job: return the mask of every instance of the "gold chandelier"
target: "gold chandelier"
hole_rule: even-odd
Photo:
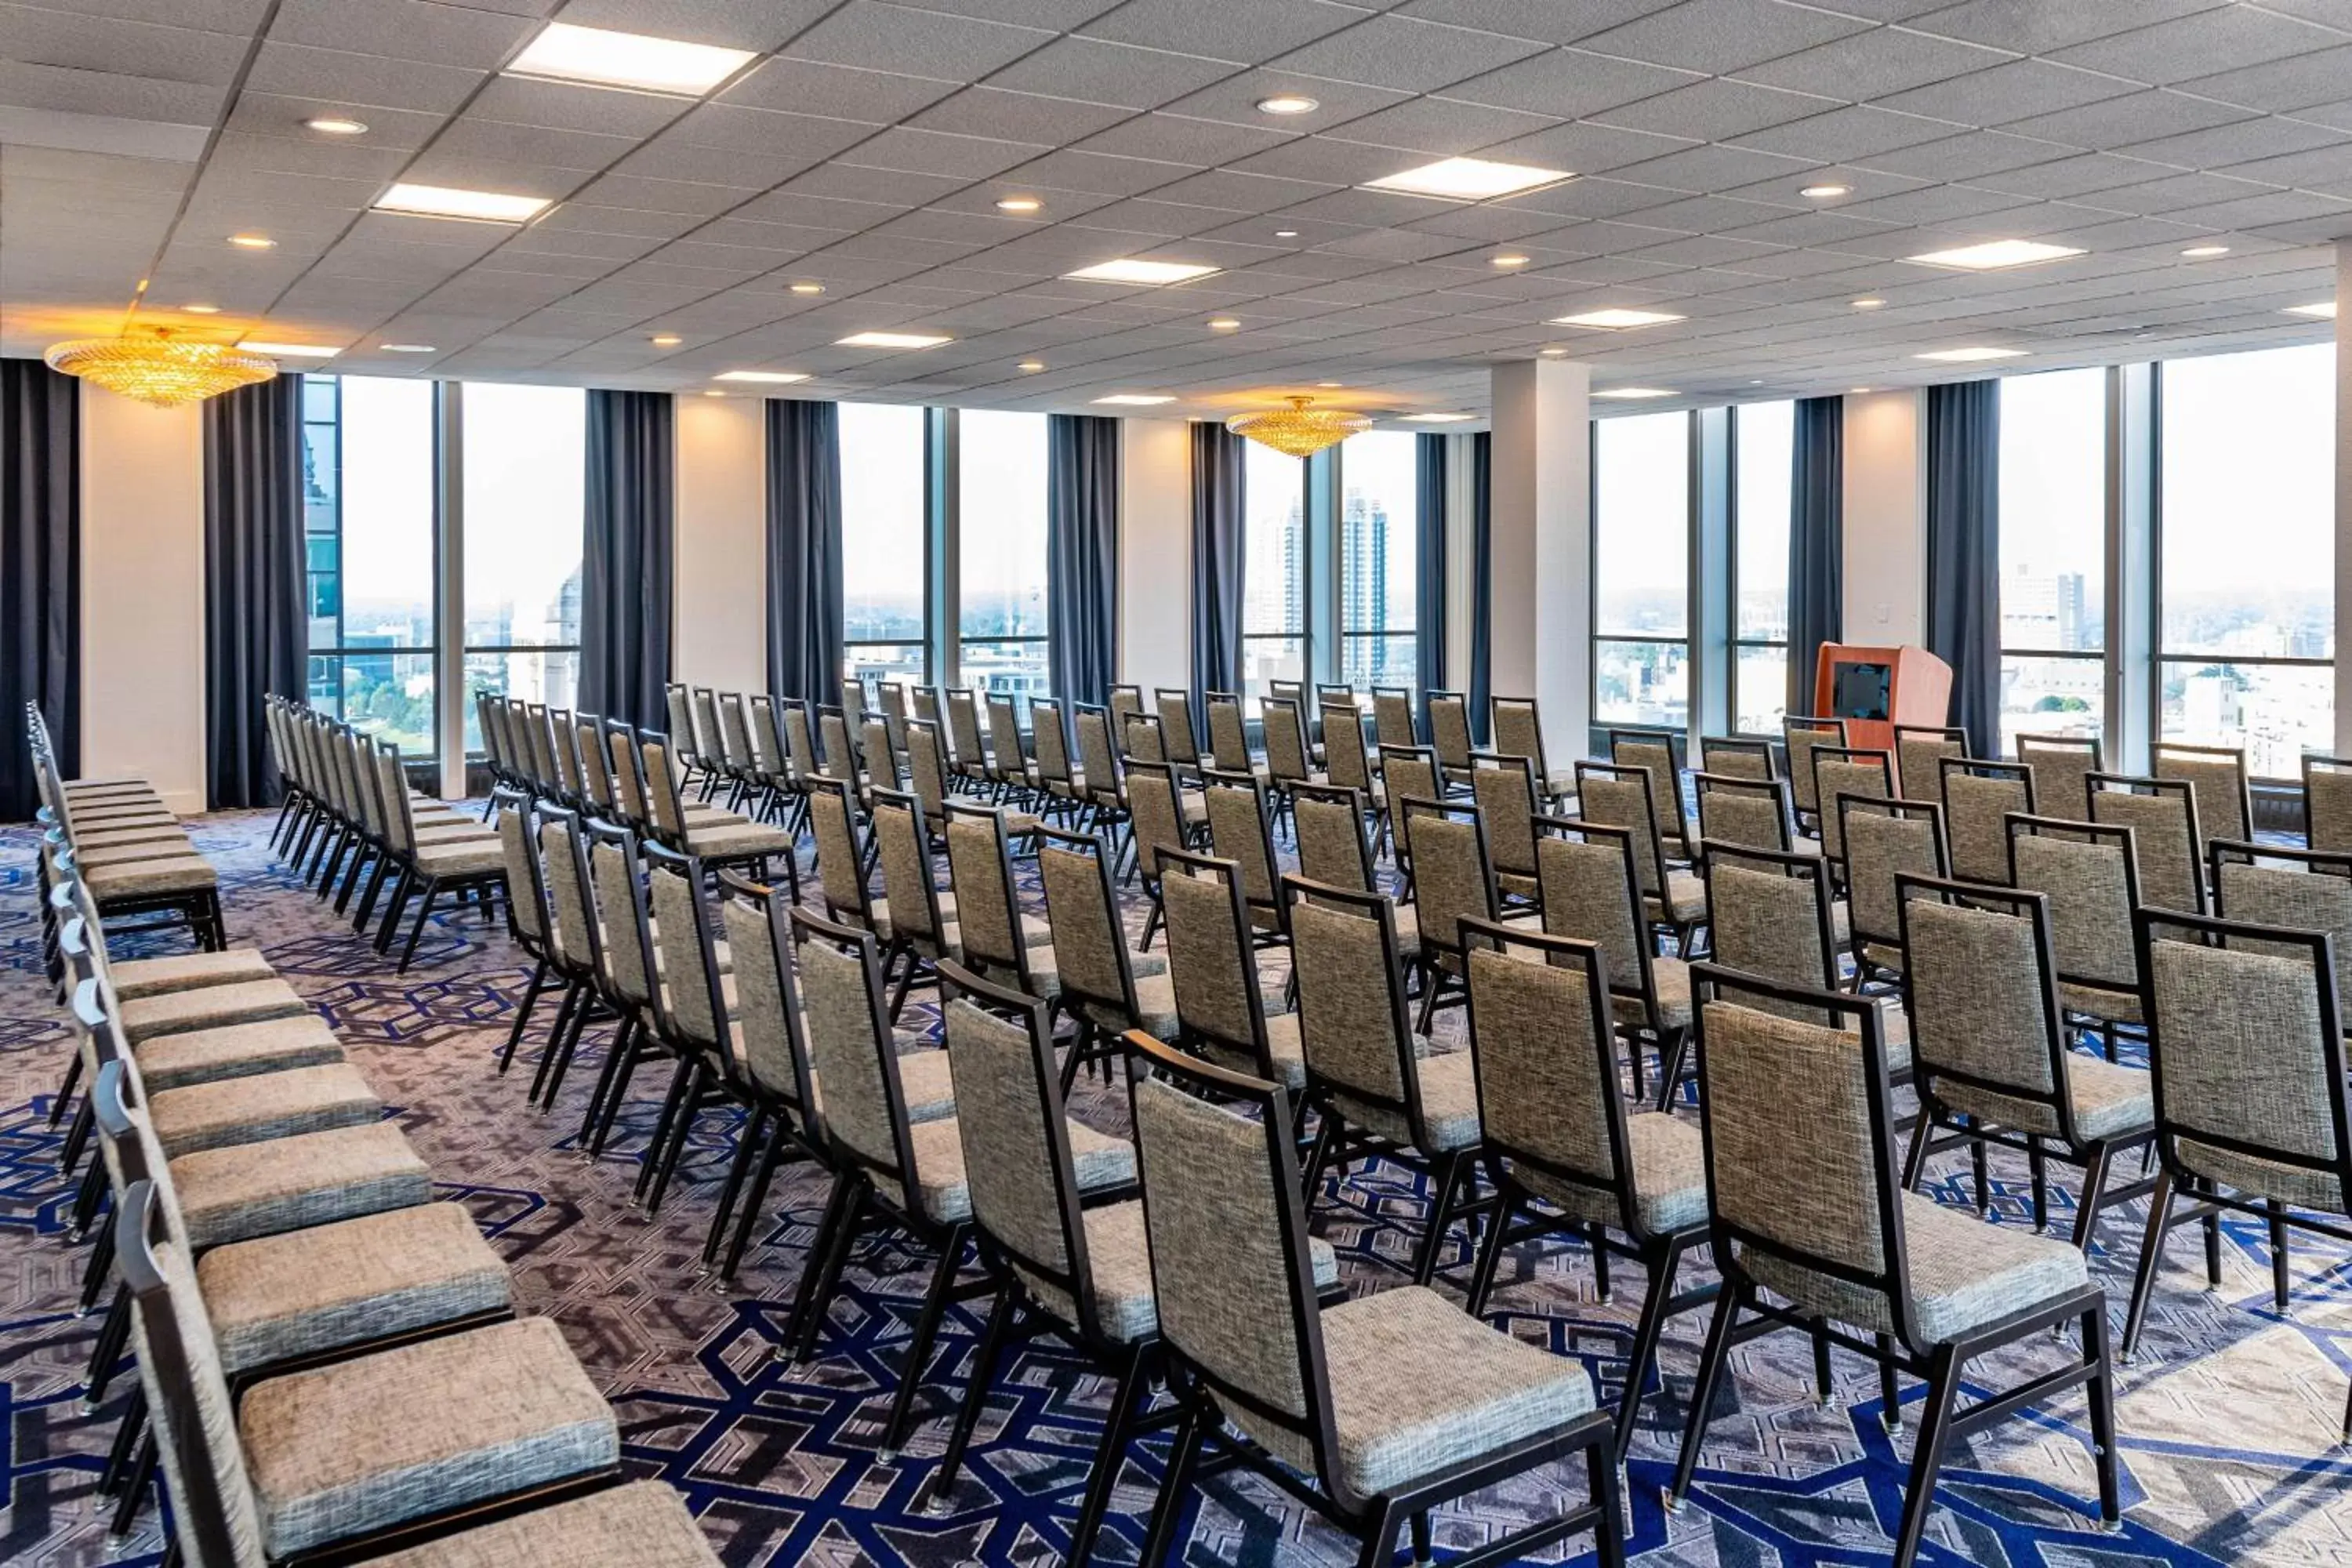
[[[62,373],[80,377],[118,394],[163,408],[204,400],[240,387],[270,380],[278,374],[277,362],[261,354],[219,344],[173,341],[166,329],[150,337],[79,340],[55,344],[45,355],[47,364]]]
[[[1373,421],[1367,416],[1344,410],[1311,408],[1312,397],[1294,395],[1287,399],[1291,407],[1234,416],[1226,420],[1226,429],[1289,456],[1305,458],[1370,428]]]

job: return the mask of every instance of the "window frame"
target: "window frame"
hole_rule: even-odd
[[[1253,717],[1255,699],[1248,689],[1249,646],[1252,642],[1297,643],[1300,650],[1300,679],[1311,687],[1318,669],[1316,657],[1315,614],[1317,590],[1319,578],[1314,512],[1316,496],[1310,460],[1276,452],[1272,456],[1297,465],[1300,571],[1297,629],[1257,633],[1248,629],[1249,487],[1249,451],[1257,448],[1257,443],[1246,444],[1243,462],[1243,599],[1242,663],[1235,672],[1235,690],[1242,697],[1245,717]]]
[[[1782,656],[1783,676],[1780,707],[1786,717],[1786,666],[1792,640],[1786,635],[1778,639],[1741,637],[1741,581],[1739,570],[1742,521],[1739,452],[1741,419],[1748,408],[1764,405],[1734,405],[1730,409],[1727,489],[1730,527],[1729,549],[1726,550],[1727,644],[1726,739],[1780,739],[1780,731],[1765,733],[1741,730],[1739,722],[1742,707],[1740,689],[1742,654],[1747,649],[1779,650]],[[1781,574],[1785,622],[1790,576],[1785,552]],[[1795,450],[1792,437],[1788,480],[1793,500]],[[1797,521],[1791,514],[1788,527],[1792,534]],[[1789,400],[1793,422],[1795,400]]]
[[[1685,631],[1677,637],[1602,632],[1600,603],[1601,584],[1601,430],[1606,420],[1597,417],[1588,419],[1588,623],[1589,632],[1587,718],[1594,754],[1602,752],[1601,738],[1612,729],[1690,730],[1696,709],[1693,683],[1698,678],[1699,624],[1696,574],[1703,559],[1696,537],[1701,493],[1700,477],[1696,470],[1698,409],[1664,412],[1684,421]],[[1682,725],[1601,715],[1599,685],[1601,671],[1601,647],[1604,644],[1669,647],[1679,643],[1684,651],[1685,677],[1685,716]],[[1661,417],[1630,413],[1614,418]]]
[[[1420,676],[1421,629],[1417,609],[1413,626],[1397,627],[1388,625],[1388,600],[1383,596],[1379,626],[1356,628],[1348,623],[1347,451],[1350,442],[1342,442],[1335,449],[1334,491],[1338,511],[1331,576],[1337,591],[1334,617],[1337,648],[1333,675],[1338,684],[1350,684],[1349,649],[1354,638],[1385,642],[1409,637],[1413,645],[1412,673],[1405,683],[1413,692],[1416,711],[1423,699]],[[1416,599],[1420,592],[1419,525],[1419,491],[1422,458],[1418,433],[1376,432],[1353,438],[1360,441],[1383,433],[1408,443],[1412,455],[1412,510],[1406,520],[1414,566]],[[1302,462],[1302,484],[1311,500],[1311,479]],[[1312,575],[1302,589],[1311,605]],[[1311,642],[1307,646],[1307,668],[1312,670]],[[1307,552],[1310,574],[1313,563],[1311,550]]]

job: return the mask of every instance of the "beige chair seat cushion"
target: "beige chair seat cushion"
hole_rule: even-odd
[[[257,1384],[246,1395],[237,1418],[267,1551],[272,1559],[481,1500],[612,1468],[620,1456],[615,1417],[550,1319],[516,1320]]]
[[[309,1005],[287,982],[273,975],[267,978],[172,992],[119,1003],[119,1016],[124,1035],[134,1045],[173,1033],[221,1027],[310,1014]]]
[[[604,1489],[583,1498],[537,1509],[400,1552],[368,1559],[370,1568],[576,1568],[593,1562],[626,1564],[628,1568],[718,1568],[720,1563],[678,1492],[666,1482],[647,1480]]]
[[[149,855],[168,851],[174,847],[191,847],[186,830],[174,820],[133,826],[86,827],[78,824],[73,838],[73,848],[78,865],[115,863],[142,857],[125,851],[145,848]]]
[[[1990,1224],[1915,1194],[1904,1193],[1902,1212],[1917,1332],[1923,1344],[1943,1343],[1989,1323],[2037,1307],[2084,1287],[2089,1279],[2083,1253],[2062,1240],[2036,1236],[2022,1226]],[[1800,1305],[1838,1321],[1874,1331],[1892,1331],[1892,1316],[1883,1297],[1858,1286],[1748,1248],[1740,1261],[1758,1280]]]
[[[941,1048],[929,1047],[900,1052],[898,1058],[901,1089],[910,1126],[953,1116],[956,1108],[955,1092],[948,1052]],[[819,1120],[824,1116],[824,1084],[813,1073],[811,1080]]]
[[[197,1279],[226,1370],[233,1373],[510,1308],[512,1294],[509,1272],[462,1204],[445,1202],[422,1205],[212,1249],[198,1261]]]
[[[318,1016],[307,1014],[222,1028],[194,1030],[163,1036],[134,1047],[135,1058],[144,1087],[152,1093],[216,1080],[339,1063],[345,1059],[343,1049],[331,1028]]]
[[[500,842],[496,837],[463,839],[446,844],[423,843],[411,855],[420,873],[435,879],[474,876],[503,870],[504,861]]]
[[[2347,1195],[2332,1173],[2311,1170],[2183,1139],[2177,1145],[2180,1158],[2189,1167],[2245,1194],[2276,1198],[2293,1206],[2329,1214],[2347,1214]]]
[[[343,1062],[215,1081],[154,1093],[148,1101],[153,1131],[169,1156],[362,1124],[380,1118],[384,1107],[355,1068]]]
[[[1320,1325],[1328,1367],[1340,1479],[1360,1495],[1376,1497],[1570,1425],[1595,1411],[1592,1384],[1581,1365],[1491,1329],[1445,1297],[1423,1287],[1408,1286],[1351,1300],[1321,1312]],[[1311,1474],[1314,1456],[1305,1438],[1234,1412],[1235,1422],[1277,1457]]]
[[[971,1218],[971,1211],[966,1165],[957,1121],[947,1117],[909,1127],[923,1213],[935,1223],[949,1224]],[[1067,1122],[1075,1176],[1082,1192],[1124,1185],[1136,1180],[1136,1163],[1132,1143],[1097,1132],[1076,1120]]]
[[[1423,1148],[1426,1153],[1450,1152],[1471,1147],[1480,1142],[1481,1131],[1474,1055],[1466,1049],[1418,1058],[1417,1072],[1428,1142],[1424,1148],[1415,1138],[1403,1112],[1363,1101],[1343,1093],[1338,1096],[1341,1113],[1346,1119],[1399,1142]]]
[[[1144,1032],[1162,1041],[1174,1042],[1180,1027],[1172,976],[1167,973],[1165,956],[1160,953],[1130,954],[1139,1024],[1131,1024],[1115,1008],[1090,1003],[1085,1008],[1088,1020],[1102,1028],[1123,1032],[1130,1026],[1140,1027]],[[1278,987],[1263,994],[1262,1002],[1269,1022],[1288,1005]]]
[[[2065,1072],[2078,1134],[2088,1141],[2112,1140],[2153,1130],[2152,1074],[2144,1069],[2126,1067],[2079,1053],[2068,1054]],[[1994,1122],[2032,1131],[2055,1133],[2054,1119],[2041,1103],[2002,1094],[1947,1078],[1936,1079],[1936,1097],[1952,1109]]]
[[[1129,1344],[1158,1331],[1156,1303],[1142,1202],[1139,1199],[1088,1208],[1083,1214],[1092,1299],[1100,1328],[1115,1342]],[[1076,1307],[1060,1289],[1024,1272],[1024,1278],[1035,1300],[1075,1328],[1078,1320]],[[1312,1237],[1308,1242],[1314,1281],[1319,1291],[1338,1283],[1337,1254],[1328,1243]]]
[[[1289,1012],[1276,1013],[1270,1005],[1266,1011],[1265,1023],[1268,1049],[1279,1082],[1293,1091],[1305,1087],[1306,1070],[1297,1015]],[[1255,1076],[1261,1072],[1260,1065],[1238,1050],[1230,1050],[1204,1040],[1197,1042],[1204,1058],[1217,1064]]]
[[[2063,1011],[2104,1021],[2137,1024],[2143,1021],[2137,993],[2060,981],[2058,987],[2060,1004]]]
[[[192,1246],[200,1248],[425,1203],[431,1193],[431,1173],[400,1130],[390,1122],[372,1121],[356,1126],[196,1152],[170,1160],[169,1168]]]
[[[75,863],[79,869],[92,873],[107,868],[133,866],[175,858],[195,858],[197,854],[184,830],[173,827],[161,838],[108,845],[86,844],[78,838],[75,849]]]
[[[1694,1016],[1689,965],[1682,959],[1654,956],[1650,963],[1657,1015],[1662,1026],[1668,1029],[1690,1026]],[[1640,999],[1622,995],[1612,998],[1614,1020],[1622,1026],[1636,1026],[1644,1024],[1648,1016]]]
[[[721,859],[790,853],[793,847],[793,836],[776,826],[739,818],[733,823],[704,826],[688,822],[686,838],[688,852],[703,858]]]
[[[1675,924],[1685,924],[1704,919],[1706,912],[1706,894],[1705,882],[1693,872],[1668,870],[1666,881],[1666,893],[1664,900],[1651,895],[1645,900],[1655,910],[1663,909],[1668,920]]]
[[[64,781],[63,789],[68,797],[92,796],[128,794],[152,796],[155,793],[150,781],[135,775],[110,775]]]
[[[414,824],[415,839],[421,846],[443,847],[475,842],[496,843],[496,831],[470,816],[455,818],[420,820]]]
[[[177,992],[271,979],[276,973],[258,950],[247,947],[113,962],[108,966],[117,999],[125,1003]]]
[[[1663,1235],[1702,1227],[1709,1222],[1704,1140],[1699,1126],[1662,1112],[1643,1111],[1627,1118],[1628,1148],[1636,1197],[1636,1219],[1649,1234]],[[1569,1182],[1529,1165],[1515,1163],[1512,1172],[1528,1188],[1576,1219],[1615,1226],[1622,1223],[1614,1198],[1601,1190]]]

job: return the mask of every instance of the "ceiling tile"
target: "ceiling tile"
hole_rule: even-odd
[[[1982,127],[1999,126],[2036,115],[2048,114],[2132,92],[2137,89],[2132,81],[2037,59],[2022,59],[1896,94],[1881,100],[1878,107]]]
[[[393,60],[363,54],[269,42],[263,45],[244,84],[247,91],[333,101],[356,106],[374,106],[445,114],[456,110],[484,79],[484,70],[412,61]]]
[[[1129,110],[1106,105],[982,87],[970,87],[907,121],[911,128],[1045,145],[1078,141],[1131,117]]]
[[[2345,41],[2339,34],[2254,5],[2240,5],[2205,10],[2055,52],[2053,60],[2160,85],[2328,48]]]
[[[976,81],[1053,39],[1052,33],[893,5],[883,0],[852,0],[793,40],[786,52],[789,57],[832,64],[967,82]]]
[[[1463,100],[1580,120],[1705,79],[1701,73],[1574,50],[1554,50],[1453,86],[1444,96]]]
[[[1580,41],[1593,51],[1717,74],[1741,70],[1862,30],[1864,24],[1829,12],[1772,0],[1685,0],[1682,3]]]
[[[1388,15],[1371,17],[1270,61],[1271,68],[1409,91],[1432,91],[1496,69],[1543,50],[1543,46],[1533,41]]]
[[[1055,40],[989,79],[989,86],[1136,109],[1156,108],[1231,74],[1234,68],[1226,62],[1083,37],[1068,37]]]
[[[564,0],[560,19],[577,25],[604,27],[727,47],[770,51],[824,15],[838,0]]]
[[[1633,129],[1715,140],[1743,136],[1778,125],[1808,118],[1834,107],[1831,100],[1727,79],[1717,79],[1685,87],[1596,116],[1606,122]]]
[[[1088,36],[1198,56],[1256,65],[1364,19],[1365,9],[1324,0],[1129,0],[1081,30]]]
[[[953,83],[892,72],[869,70],[776,56],[764,61],[720,95],[719,103],[791,111],[872,123],[890,123],[919,111],[956,90]],[[609,93],[603,97],[639,97]]]
[[[346,0],[284,0],[269,35],[274,41],[412,61],[494,70],[518,51],[539,25],[528,18],[442,4],[435,0],[371,0],[367,5],[352,5]]]

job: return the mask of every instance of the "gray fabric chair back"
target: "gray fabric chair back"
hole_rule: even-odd
[[[1204,701],[1210,752],[1221,768],[1230,771],[1249,769],[1251,756],[1241,699],[1237,694],[1223,691],[1204,694]]]
[[[567,799],[578,802],[584,795],[584,782],[573,741],[572,715],[566,710],[550,709],[547,717],[551,747],[555,765],[558,785]],[[711,765],[706,757],[705,765]]]
[[[906,724],[909,715],[907,686],[904,682],[891,681],[879,684],[879,700],[880,711],[891,750],[898,754],[906,751]]]
[[[1843,826],[1837,806],[1839,796],[1848,795],[1868,799],[1886,799],[1894,794],[1888,755],[1885,752],[1846,752],[1834,748],[1815,747],[1812,753],[1817,806],[1820,814],[1823,853],[1834,860],[1843,858]]]
[[[508,907],[517,931],[534,944],[543,940],[546,931],[524,803],[519,796],[501,796],[494,809],[509,891]]]
[[[789,700],[782,710],[787,763],[794,784],[805,790],[808,780],[820,774],[814,739],[807,708],[802,701]]]
[[[1551,818],[1536,848],[1542,890],[1543,931],[1549,936],[1591,943],[1601,952],[1609,983],[1621,994],[1641,995],[1646,991],[1650,973],[1650,947],[1636,880],[1636,850],[1629,832],[1580,820]]]
[[[1478,810],[1475,807],[1444,805],[1433,801],[1408,799],[1397,803],[1397,809],[1412,819],[1413,882],[1417,923],[1424,958],[1457,969],[1461,938],[1457,923],[1465,917],[1491,921],[1498,914],[1496,889]]]
[[[2199,821],[2210,837],[2240,841],[2253,837],[2247,772],[2243,750],[2159,743],[2152,749],[2152,773],[2158,778],[2183,780],[2193,785]]]
[[[689,690],[683,683],[669,683],[665,686],[665,698],[669,732],[684,758],[696,755],[696,735]]]
[[[2072,1134],[2063,1089],[2063,1043],[2047,900],[2035,893],[1999,893],[1960,883],[1908,876],[1902,879],[1902,914],[1915,1067],[1924,1092],[1937,1092],[2021,1131],[2056,1136]]]
[[[1184,822],[1174,773],[1168,765],[1137,759],[1129,762],[1126,776],[1137,870],[1148,884],[1156,884],[1160,875],[1159,855],[1163,851],[1181,851],[1187,847]]]
[[[1696,775],[1697,826],[1704,841],[1783,852],[1790,848],[1792,842],[1788,786],[1784,781],[1703,773]]]
[[[810,824],[815,846],[815,867],[828,914],[832,919],[863,928],[870,928],[874,921],[862,852],[856,831],[848,786],[836,779],[820,775],[810,780],[807,789]]]
[[[1627,829],[1634,836],[1637,853],[1636,868],[1642,892],[1647,897],[1663,897],[1667,879],[1650,775],[1645,770],[1622,768],[1611,764],[1579,762],[1576,766],[1580,814],[1584,820]]]
[[[1790,715],[1783,718],[1782,726],[1787,759],[1787,773],[1792,788],[1793,803],[1800,813],[1810,816],[1819,811],[1811,752],[1822,745],[1843,749],[1846,743],[1843,720]]]
[[[2339,996],[2352,994],[2352,855],[2216,840],[2212,845],[2216,878],[2213,889],[2214,913],[2233,922],[2326,933],[2333,942]],[[2241,939],[2240,947],[2261,952],[2251,939]]]
[[[804,1042],[800,1038],[800,1005],[788,954],[789,933],[776,929],[782,904],[740,879],[721,873],[726,891],[719,912],[731,955],[738,993],[738,1018],[747,1078],[761,1093],[782,1101],[805,1119],[813,1079]]]
[[[2190,913],[2203,913],[2207,906],[2203,857],[2204,836],[2200,832],[2195,795],[2188,782],[2091,773],[2084,775],[2089,821],[2132,829],[2142,900],[2150,906]]]
[[[1124,931],[1099,839],[1047,829],[1042,833],[1037,861],[1052,947],[1056,959],[1063,1008],[1076,1010],[1100,1027],[1121,1031],[1136,1026],[1136,995]]]
[[[1474,742],[1470,729],[1466,701],[1459,692],[1431,691],[1427,697],[1432,747],[1441,766],[1449,771],[1467,770]]]
[[[822,921],[796,908],[791,911],[805,1038],[816,1082],[822,1085],[824,1127],[832,1143],[888,1176],[898,1177],[914,1170],[894,1037],[887,1017],[878,955],[870,935]]]
[[[715,766],[724,760],[725,742],[716,693],[711,688],[694,688],[693,692],[695,755],[707,766]]]
[[[669,746],[664,739],[649,738],[643,741],[639,748],[643,767],[642,783],[651,808],[652,823],[656,832],[675,842],[683,842],[685,809]]]
[[[859,754],[866,763],[870,785],[876,788],[895,790],[901,787],[898,748],[893,743],[888,726],[879,716],[869,712],[857,728]]]
[[[876,790],[869,817],[894,940],[912,945],[923,957],[936,959],[943,949],[944,933],[920,804],[914,796],[894,791]]]
[[[642,826],[649,824],[651,819],[640,744],[633,730],[615,721],[609,724],[605,735],[606,751],[612,763],[618,810],[630,824]]]
[[[1303,705],[1296,701],[1269,699],[1261,703],[1262,725],[1265,739],[1267,771],[1272,780],[1284,784],[1309,782],[1312,777]]]
[[[1515,1164],[1533,1163],[1534,1174],[1566,1178],[1612,1195],[1630,1163],[1605,962],[1594,942],[1538,939],[1501,925],[1471,929],[1467,976],[1470,1029],[1484,1136],[1491,1154]],[[1627,1229],[1631,1216],[1618,1212],[1611,1222]]]
[[[1965,731],[1955,728],[1926,728],[1898,725],[1894,729],[1895,784],[1903,798],[1942,804],[1942,760],[1947,757],[1958,758],[1967,756],[1968,743]]]
[[[1953,875],[1959,879],[1996,886],[2008,885],[2010,875],[2006,816],[2035,812],[2037,797],[2031,771],[2023,767],[1948,759],[1941,762],[1947,836]]]
[[[598,924],[574,818],[571,813],[546,806],[538,815],[537,841],[541,881],[546,892],[551,918],[548,945],[562,966],[577,973],[593,973],[598,966]]]
[[[2035,808],[2040,814],[2058,819],[2079,821],[2092,820],[2087,784],[2088,776],[2102,770],[2102,745],[2095,737],[2020,734],[2014,742],[2017,762],[2033,770]]]
[[[2352,761],[2331,757],[2305,756],[2303,767],[2306,840],[2311,849],[2326,852],[2352,852]]]
[[[648,899],[663,973],[656,993],[670,1037],[702,1049],[725,1076],[733,1076],[734,1063],[721,977],[716,961],[711,920],[702,889],[702,870],[699,862],[651,847],[647,850]]]
[[[2132,935],[2133,914],[2141,903],[2132,829],[2068,824],[2062,819],[2013,816],[2008,820],[2013,887],[2048,895],[2054,942],[2054,955],[2061,981],[2116,991],[2134,992],[2139,984]]]
[[[1681,785],[1681,748],[1678,738],[1660,733],[1612,730],[1610,733],[1611,762],[1621,768],[1636,768],[1650,776],[1652,803],[1661,834],[1679,843],[1685,836]]]
[[[1820,859],[1720,847],[1710,850],[1707,888],[1708,911],[1715,963],[1784,986],[1812,990],[1835,990],[1837,976],[1826,869]],[[1818,1010],[1802,1015],[1810,1022],[1823,1021]],[[1755,1004],[1768,1008],[1782,1005],[1761,997]]]
[[[599,946],[601,979],[614,997],[626,1005],[645,1006],[653,1000],[654,959],[652,920],[644,887],[637,845],[626,829],[593,828],[589,854],[592,886],[603,924]]]
[[[719,693],[717,698],[719,731],[730,770],[748,774],[757,770],[757,760],[746,715],[743,694],[737,692]]]
[[[1381,749],[1383,784],[1396,856],[1402,863],[1411,859],[1410,826],[1398,804],[1402,800],[1415,798],[1434,801],[1444,798],[1434,751],[1427,747],[1382,745]]]
[[[591,808],[601,814],[610,812],[614,805],[614,782],[603,740],[602,721],[591,715],[574,716],[567,741],[582,782],[582,794]]]
[[[941,722],[942,713],[939,687],[919,686],[914,689],[912,717],[936,726]]]
[[[1253,774],[1217,770],[1205,773],[1202,780],[1212,854],[1238,867],[1244,898],[1254,910],[1271,911],[1276,905],[1277,864],[1271,837],[1270,815],[1264,792]]]
[[[1265,1038],[1263,1003],[1255,957],[1250,947],[1236,868],[1231,862],[1192,855],[1162,857],[1161,892],[1167,927],[1169,972],[1185,1044],[1213,1047],[1223,1065],[1241,1064],[1244,1069],[1273,1078]]]
[[[1140,686],[1129,684],[1115,684],[1108,689],[1105,705],[1112,735],[1118,736],[1128,714],[1141,714],[1148,711]]]
[[[975,694],[970,689],[950,689],[946,692],[948,721],[953,765],[959,773],[978,776],[987,765],[988,758],[982,734],[980,716]]]
[[[1352,703],[1343,705],[1327,697],[1322,707],[1322,731],[1326,755],[1326,776],[1331,784],[1353,789],[1368,798],[1372,795],[1371,760],[1365,738],[1362,710]]]
[[[860,768],[847,716],[841,709],[824,704],[818,710],[819,739],[821,743],[823,773],[856,791],[858,787]]]
[[[1340,1091],[1343,1110],[1353,1101],[1402,1116],[1418,1136],[1422,1124],[1417,1077],[1411,1065],[1416,1058],[1391,904],[1382,894],[1361,894],[1291,876],[1284,883],[1292,933],[1300,1042],[1310,1080]]]
[[[1157,715],[1138,713],[1121,717],[1118,734],[1123,761],[1142,761],[1156,763],[1167,763],[1170,758]]]
[[[961,945],[965,964],[984,976],[1007,976],[1025,991],[1029,984],[1027,951],[1022,933],[1018,899],[1010,867],[1010,851],[1002,813],[998,809],[950,806],[945,833]]]
[[[1528,758],[1540,775],[1547,765],[1538,705],[1535,699],[1497,697],[1490,699],[1491,750],[1496,753]]]
[[[949,795],[948,763],[937,723],[919,719],[908,721],[906,754],[909,790],[923,805],[928,825],[933,828],[943,816]]]
[[[1372,690],[1375,743],[1380,746],[1412,747],[1419,743],[1413,711],[1413,696],[1411,689],[1374,687]]]
[[[1768,782],[1779,777],[1770,742],[1731,737],[1702,737],[1700,741],[1700,767],[1703,773],[1725,778]]]
[[[1073,777],[1062,703],[1055,700],[1034,697],[1030,702],[1032,742],[1039,777],[1045,783],[1068,784]]]
[[[1155,695],[1155,713],[1159,722],[1159,741],[1167,761],[1187,765],[1197,764],[1201,759],[1189,692],[1181,689],[1160,689]]]
[[[1356,891],[1373,891],[1370,852],[1364,837],[1361,799],[1354,790],[1331,786],[1307,786],[1294,792],[1292,825],[1300,873],[1308,879]]]
[[[991,693],[986,700],[987,717],[992,752],[992,765],[998,777],[1019,785],[1026,783],[1026,756],[1015,700],[1010,694]]]
[[[1895,879],[1905,875],[1943,879],[1950,873],[1939,807],[1932,802],[1881,801],[1849,795],[1837,801],[1844,852],[1850,932],[1854,942],[1901,945],[1901,921]]]
[[[1098,805],[1118,809],[1125,805],[1119,786],[1122,774],[1116,764],[1108,710],[1081,703],[1074,713],[1079,766],[1089,799]]]
[[[1489,852],[1497,875],[1534,879],[1538,873],[1534,821],[1538,806],[1532,761],[1525,756],[1474,752],[1471,776],[1474,796],[1484,818]]]

